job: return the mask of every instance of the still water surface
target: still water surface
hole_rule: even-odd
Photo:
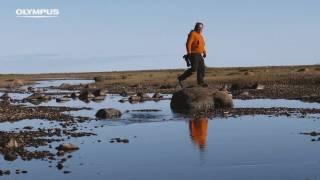
[[[319,154],[320,142],[311,142],[311,137],[298,134],[301,132],[320,131],[320,120],[314,116],[303,119],[292,117],[245,116],[233,118],[203,118],[198,120],[185,118],[170,111],[169,100],[155,102],[151,101],[137,104],[121,103],[117,102],[121,97],[109,94],[103,102],[97,103],[93,102],[87,103],[77,100],[64,103],[56,103],[54,100],[40,105],[60,106],[89,107],[94,109],[71,113],[78,115],[84,115],[93,117],[97,109],[111,107],[119,109],[123,112],[130,111],[124,114],[120,120],[112,121],[91,121],[78,125],[84,130],[99,134],[95,136],[71,139],[67,141],[78,145],[81,149],[72,153],[73,157],[65,163],[64,170],[70,170],[71,174],[64,174],[55,168],[56,164],[35,160],[29,162],[18,160],[11,162],[4,161],[1,157],[0,162],[2,169],[27,169],[29,174],[11,175],[4,178],[11,179],[122,179],[153,179],[157,180],[168,179],[238,179],[242,180],[253,179],[320,179],[320,158]],[[319,104],[285,100],[235,100],[235,107],[284,107],[319,108]],[[0,130],[11,130],[29,125],[37,127],[59,127],[59,123],[53,123],[43,120],[25,120],[14,123],[2,123]],[[109,139],[118,137],[130,139],[130,143],[126,144],[120,143],[109,143]],[[157,112],[133,112],[132,110],[148,108],[162,110]]]

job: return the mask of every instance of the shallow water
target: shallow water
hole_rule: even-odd
[[[265,108],[278,107],[297,108],[320,108],[320,103],[314,103],[304,102],[297,100],[276,99],[260,99],[246,100],[242,100],[236,99],[235,98],[234,103],[236,107],[256,108]]]
[[[134,104],[117,102],[121,97],[114,95],[108,95],[104,101],[99,103],[94,102],[86,103],[79,100],[74,100],[64,103],[57,103],[53,100],[40,105],[83,107],[90,107],[94,110],[86,110],[72,113],[76,115],[83,115],[93,117],[98,109],[111,107],[119,109],[126,113],[118,120],[111,121],[105,120],[91,121],[80,124],[78,128],[84,131],[97,133],[97,136],[78,138],[72,138],[65,142],[71,142],[79,146],[80,150],[72,153],[73,158],[67,161],[63,170],[70,170],[71,174],[64,174],[55,167],[55,163],[34,160],[29,162],[18,160],[10,162],[0,159],[1,169],[27,169],[29,174],[11,175],[4,178],[13,179],[70,179],[160,179],[244,179],[320,179],[320,159],[319,154],[320,142],[311,142],[312,137],[299,134],[301,132],[320,131],[320,120],[316,117],[301,119],[294,117],[271,117],[262,115],[254,116],[243,116],[235,118],[217,118],[197,120],[188,119],[170,111],[170,100],[155,102],[151,101]],[[319,108],[319,104],[288,100],[235,100],[235,107],[284,107]],[[43,120],[26,120],[13,123],[2,123],[0,130],[12,130],[30,125],[37,127],[58,127],[59,123],[53,123]],[[129,138],[129,144],[117,143],[110,143],[110,138]],[[159,109],[162,111],[152,112],[132,112],[136,109]]]
[[[49,163],[40,161],[25,162],[18,160],[11,163],[5,162],[1,159],[2,168],[15,169],[26,169],[30,172],[25,175],[11,175],[10,178],[32,179],[36,177],[40,179],[69,179],[73,178],[84,179],[90,178],[101,179],[188,179],[198,178],[205,179],[252,179],[319,179],[320,158],[318,156],[320,143],[310,141],[310,137],[300,135],[299,132],[304,131],[319,130],[320,121],[302,120],[291,118],[272,118],[263,116],[247,117],[222,119],[218,118],[208,120],[207,135],[204,144],[200,144],[195,138],[190,136],[189,121],[185,119],[173,121],[111,126],[106,126],[92,130],[99,135],[94,137],[74,139],[70,141],[80,146],[80,150],[72,154],[73,158],[65,163],[65,170],[71,170],[71,174],[63,174],[54,167],[48,168]],[[128,138],[131,142],[127,144],[114,144],[107,141],[115,137]],[[85,126],[91,127],[98,125],[109,125],[103,121],[94,122]],[[96,140],[101,140],[100,144]]]
[[[39,81],[35,84],[31,86],[37,88],[38,88],[54,86],[58,86],[64,83],[74,85],[83,84],[92,83],[95,81],[93,80],[82,80],[74,79],[72,80],[67,79],[63,80],[45,80]]]

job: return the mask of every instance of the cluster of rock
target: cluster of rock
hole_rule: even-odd
[[[225,91],[216,91],[208,88],[200,87],[192,87],[190,88],[185,88],[174,93],[171,100],[170,106],[174,111],[185,112],[209,111],[214,109],[221,108],[232,108],[233,104],[232,95]],[[96,114],[97,119],[111,119],[120,118],[122,114],[121,111],[113,108],[105,108],[99,110]],[[141,93],[137,93],[136,95],[130,96],[128,101],[131,102],[135,101],[138,102],[142,100],[157,98],[162,98],[161,94],[156,93],[151,97],[145,94]]]
[[[60,107],[40,106],[36,106],[32,107],[26,106],[14,105],[6,103],[7,102],[0,101],[0,122],[2,122],[6,121],[11,122],[26,119],[43,119],[68,122],[66,121],[73,121],[77,119],[81,119],[82,121],[84,117],[74,117],[68,114],[62,113],[64,112],[73,110],[90,109],[88,108],[84,108],[64,107]]]
[[[251,99],[255,97],[252,94],[252,93],[263,90],[265,89],[265,85],[261,84],[257,82],[253,83],[233,83],[229,89],[236,98],[243,99]]]
[[[112,143],[116,143],[114,142],[119,143],[129,143],[130,141],[128,139],[124,138],[125,139],[117,138],[113,138],[108,142]]]
[[[71,94],[56,98],[56,102],[66,102],[72,100],[70,99],[74,99],[78,98],[82,101],[87,102],[93,101],[98,102],[103,101],[107,95],[108,91],[105,89],[98,89],[95,84],[88,84],[84,86],[82,85],[81,84],[78,88],[81,86],[80,90],[72,92]],[[76,90],[74,85],[66,84],[68,83],[63,83],[57,88],[59,89]]]
[[[79,92],[81,93],[73,93],[72,92],[71,97],[75,98],[77,97],[81,100],[86,102],[93,101],[99,102],[104,100],[106,96],[108,91],[104,89],[94,89],[92,90],[88,89],[84,89]]]
[[[34,93],[43,93],[49,90],[46,88],[37,88],[33,87],[29,86],[31,87],[27,87],[27,92]]]
[[[0,98],[2,101],[6,101],[10,102],[11,100],[11,98],[8,93],[4,93],[4,94],[0,96]]]
[[[159,94],[161,93],[156,93],[152,95],[154,96],[149,96],[148,94],[140,92],[139,92],[134,95],[129,96],[127,99],[121,99],[120,102],[124,102],[128,101],[131,103],[135,103],[150,100],[159,100],[163,99],[163,95]],[[95,115],[97,119],[113,119],[120,118],[122,115],[121,111],[117,109],[111,108],[104,108],[99,110],[98,110],[96,114]],[[128,95],[128,93],[127,92],[123,92],[123,95]],[[90,95],[91,94],[86,94],[86,96]],[[95,94],[98,95],[100,94]],[[92,95],[94,95],[93,93]]]
[[[46,95],[42,93],[35,93],[23,99],[23,102],[27,102],[37,105],[41,104],[43,102],[47,102],[51,100],[53,98],[50,96]]]
[[[162,100],[164,96],[159,93],[155,93],[151,96],[148,95],[148,94],[140,92],[137,93],[128,97],[128,99],[121,99],[120,102],[124,102],[129,101],[131,103],[136,103],[150,100],[157,101]],[[127,93],[123,92],[122,91],[122,95],[123,97],[125,93],[127,96]]]
[[[69,95],[63,95],[65,96],[55,98],[56,100],[56,102],[66,102],[71,100],[72,99],[78,98],[83,101],[87,102],[92,101],[99,102],[104,100],[107,94],[107,91],[102,89],[91,90],[85,89],[79,92],[74,92]],[[29,102],[33,104],[38,105],[43,102],[47,102],[53,99],[52,98],[52,97],[43,93],[33,93],[33,94],[23,99],[23,102]],[[10,97],[6,94],[0,97],[0,99],[6,100],[4,99],[10,99]]]

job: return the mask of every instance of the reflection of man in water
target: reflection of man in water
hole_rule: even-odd
[[[189,121],[189,126],[190,134],[191,138],[195,145],[196,144],[200,149],[201,150],[205,150],[206,146],[207,135],[208,123],[208,118],[197,118]]]

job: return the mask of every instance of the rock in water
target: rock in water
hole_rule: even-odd
[[[35,90],[36,89],[32,87],[28,87],[27,90],[29,92],[34,92]]]
[[[224,91],[218,91],[213,94],[214,106],[216,108],[232,108],[233,106],[233,104],[232,95],[231,95]]]
[[[94,98],[94,95],[92,93],[85,89],[86,90],[83,90],[80,92],[79,99],[86,100]]]
[[[0,99],[6,101],[10,101],[11,97],[7,94],[9,93],[7,93],[3,94],[0,98]]]
[[[71,95],[71,99],[72,97],[73,99],[79,97],[80,95],[81,94],[77,92],[73,92]]]
[[[66,97],[60,97],[62,98],[58,98],[57,97],[56,102],[65,102],[70,101],[70,99]]]
[[[151,97],[154,98],[163,98],[163,97],[160,93],[156,93]]]
[[[8,152],[4,155],[4,159],[7,161],[13,161],[17,159],[17,155],[13,152]]]
[[[72,151],[80,149],[79,148],[79,147],[73,144],[69,143],[62,143],[64,144],[60,144],[56,149],[60,151]]]
[[[90,89],[96,89],[97,87],[95,83],[88,83],[90,84],[86,84],[85,87],[85,88]]]
[[[143,99],[139,96],[134,95],[132,96],[131,96],[128,98],[129,102],[138,102],[142,100]]]
[[[16,139],[14,138],[10,138],[7,143],[6,142],[5,148],[12,149],[18,148],[20,146]]]
[[[64,156],[64,151],[63,150],[59,150],[56,154],[58,156]]]
[[[113,108],[108,108],[106,109],[101,109],[97,112],[95,116],[100,119],[118,118],[121,117],[122,114],[121,111],[118,110]]]
[[[139,97],[143,100],[144,99],[150,99],[150,96],[147,94],[142,92],[138,92],[137,95]]]
[[[212,109],[214,106],[214,104],[212,92],[210,89],[201,87],[193,87],[189,88],[185,88],[174,93],[172,97],[170,105],[173,110],[178,111],[206,111]]]
[[[128,93],[124,87],[120,93],[120,96],[126,97],[127,95],[128,97]]]
[[[39,93],[35,93],[25,98],[24,99],[23,101],[29,102],[36,105],[41,104],[43,102],[45,102],[51,100],[51,96],[47,96],[43,94]]]
[[[105,96],[97,96],[92,99],[92,100],[96,102],[101,102],[105,100]]]
[[[93,94],[95,97],[102,96],[106,96],[107,94],[107,90],[102,89],[98,89],[94,91],[93,90]]]

